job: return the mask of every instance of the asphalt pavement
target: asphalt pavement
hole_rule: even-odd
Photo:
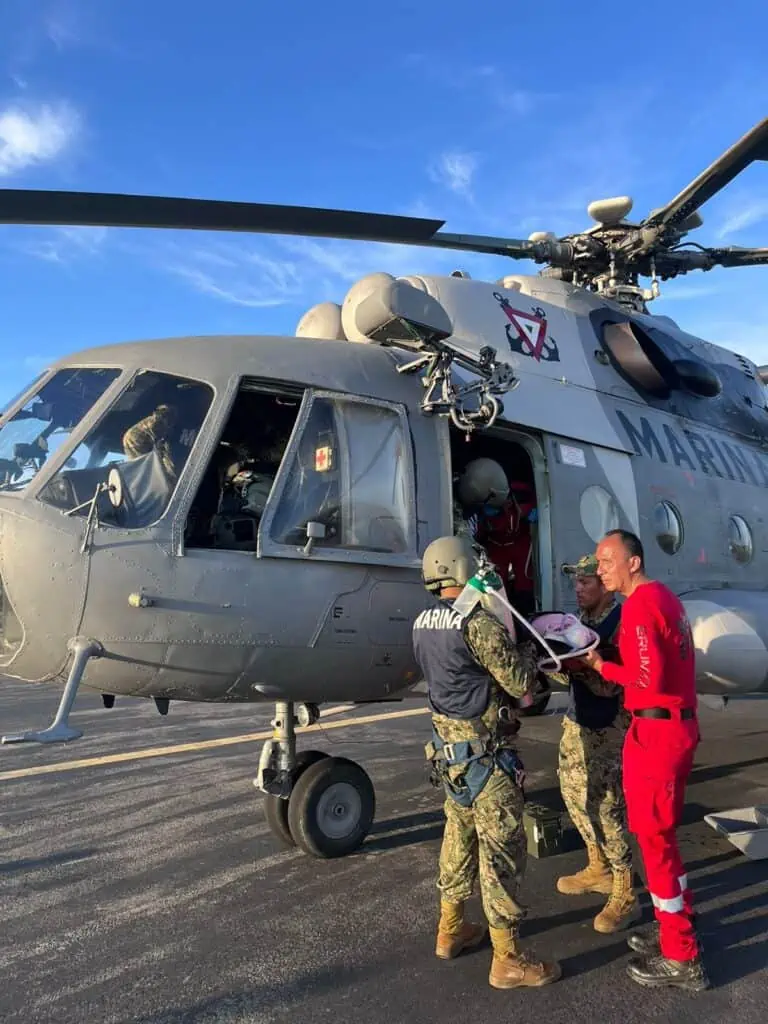
[[[324,732],[300,739],[300,748],[315,747],[362,762],[377,787],[377,813],[373,832],[359,852],[342,860],[318,861],[279,846],[266,828],[259,797],[252,784],[270,708],[172,704],[169,716],[161,718],[151,702],[123,699],[107,711],[97,695],[80,694],[72,720],[86,735],[67,746],[0,746],[0,1019],[6,1024],[216,1024],[440,1022],[457,1020],[627,1023],[636,1020],[763,1023],[768,1002],[768,861],[750,861],[702,821],[704,813],[768,801],[768,701],[737,702],[724,712],[702,711],[703,740],[690,783],[680,846],[695,890],[713,989],[700,995],[640,989],[624,975],[629,953],[623,936],[600,936],[590,927],[602,897],[563,897],[555,891],[555,878],[582,865],[583,849],[530,861],[523,898],[530,910],[523,937],[538,954],[560,958],[565,976],[557,984],[541,990],[497,992],[486,983],[491,955],[487,945],[450,963],[435,959],[436,865],[442,827],[441,796],[428,783],[422,750],[429,731],[427,715],[359,720],[409,710],[413,705],[374,705],[329,716]],[[526,720],[521,739],[529,799],[561,808],[555,773],[560,716]],[[1,681],[0,733],[47,725],[58,699],[55,688]]]

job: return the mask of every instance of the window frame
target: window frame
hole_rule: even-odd
[[[753,562],[755,553],[755,545],[754,532],[746,517],[736,512],[730,512],[726,521],[726,544],[730,557],[736,565],[746,568]],[[738,529],[740,524],[744,527],[749,544],[749,552],[748,557],[744,559],[740,558],[734,549],[734,545],[730,538],[731,528],[731,523]]]
[[[87,415],[71,435],[67,446],[63,445],[57,450],[55,458],[46,463],[44,480],[42,470],[35,479],[37,485],[31,496],[47,508],[64,516],[68,516],[68,512],[43,500],[39,493],[59,474],[68,458],[99,428],[122,396],[126,393],[141,374],[152,373],[202,385],[210,389],[212,397],[194,442],[190,449],[185,465],[177,479],[162,515],[152,523],[138,527],[126,527],[103,520],[99,520],[99,529],[109,530],[111,534],[135,534],[154,530],[170,519],[175,520],[178,503],[183,495],[184,483],[213,411],[216,407],[219,390],[213,381],[172,370],[144,364],[120,367],[113,365],[80,364],[72,367],[68,365],[56,369],[120,369],[120,374],[101,397],[102,409],[97,418],[90,422]]]
[[[655,517],[656,510],[661,508],[666,512],[677,525],[679,529],[679,540],[674,550],[668,551],[664,548],[659,538],[665,535],[656,530],[654,522],[654,536],[658,549],[667,557],[675,557],[682,549],[684,545],[686,532],[684,520],[681,512],[675,503],[666,498],[659,498],[655,503],[652,510],[652,516]]]
[[[39,493],[60,470],[71,454],[80,444],[92,427],[90,417],[98,406],[103,403],[105,409],[112,405],[122,392],[126,378],[127,368],[115,361],[104,362],[80,362],[51,367],[22,398],[13,409],[11,415],[5,414],[1,421],[4,427],[7,415],[9,420],[33,397],[60,372],[70,370],[117,370],[117,376],[70,434],[66,443],[59,446],[53,456],[47,459],[43,467],[21,491],[7,493],[39,500]],[[58,511],[54,506],[41,502],[48,508]]]
[[[418,542],[415,462],[413,441],[406,407],[402,404],[382,399],[331,390],[306,388],[291,437],[285,452],[259,526],[257,538],[257,557],[275,557],[340,563],[369,564],[412,568],[422,564],[418,554]],[[371,407],[396,414],[403,436],[406,479],[406,514],[408,522],[407,551],[400,553],[371,551],[363,548],[348,548],[340,546],[326,548],[320,543],[314,545],[307,556],[303,547],[281,543],[273,539],[270,533],[278,507],[282,503],[300,442],[305,435],[307,424],[316,403],[323,400],[352,405]],[[346,444],[346,439],[339,435],[339,445]]]

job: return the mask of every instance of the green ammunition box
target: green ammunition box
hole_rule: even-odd
[[[549,808],[539,804],[526,804],[523,817],[523,823],[527,841],[528,854],[533,857],[540,858],[552,856],[563,852],[563,831],[561,817],[561,812]]]

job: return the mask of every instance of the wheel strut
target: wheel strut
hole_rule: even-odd
[[[271,723],[272,729],[272,738],[265,743],[262,749],[257,776],[253,781],[254,786],[264,792],[287,800],[293,786],[293,777],[297,766],[296,747],[296,724],[305,727],[315,723],[319,718],[319,707],[314,704],[301,703],[295,706],[293,702],[277,702],[275,706],[275,716]]]

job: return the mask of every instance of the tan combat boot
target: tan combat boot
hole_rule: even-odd
[[[595,918],[593,924],[596,931],[605,934],[610,934],[621,930],[641,917],[641,909],[633,888],[633,873],[630,866],[614,873],[614,882],[611,894],[604,908]]]
[[[489,984],[496,989],[511,989],[521,987],[541,987],[554,982],[560,978],[562,973],[560,965],[556,962],[542,962],[520,948],[518,941],[510,929],[499,929],[491,928],[490,933],[494,952],[489,977]]]
[[[486,926],[473,924],[464,921],[464,907],[463,903],[455,904],[441,900],[441,914],[438,928],[435,954],[442,959],[451,959],[455,957],[465,949],[477,946],[484,938],[486,934]]]
[[[587,843],[588,865],[580,871],[570,876],[563,876],[557,879],[557,888],[559,892],[569,895],[576,895],[593,892],[609,895],[613,892],[613,877],[610,869],[596,845]]]

